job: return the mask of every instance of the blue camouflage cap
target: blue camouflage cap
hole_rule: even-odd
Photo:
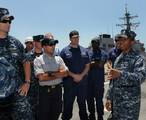
[[[121,29],[121,33],[116,35],[115,38],[116,39],[123,38],[127,38],[125,39],[130,38],[133,40],[134,40],[136,36],[136,33],[134,31],[122,30]]]
[[[14,16],[10,16],[9,13],[8,9],[4,8],[0,8],[0,21],[1,21],[5,18],[10,18],[8,19],[13,20],[14,18]]]

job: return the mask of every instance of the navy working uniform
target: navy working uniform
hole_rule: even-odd
[[[105,82],[104,73],[104,65],[108,58],[108,56],[105,52],[105,51],[99,48],[100,49],[92,50],[94,49],[89,49],[89,50],[90,64],[91,62],[90,69],[88,75],[88,95],[87,99],[89,114],[90,112],[89,118],[90,120],[94,120],[96,119],[95,116],[95,110],[94,99],[95,97],[96,103],[96,107],[98,115],[98,120],[103,120],[104,108],[103,103],[104,87],[104,80]],[[95,39],[91,40],[98,43],[98,40],[94,38]]]
[[[70,120],[72,116],[73,105],[76,95],[77,97],[77,102],[79,107],[79,111],[80,119],[83,120],[87,120],[88,116],[87,115],[86,108],[86,104],[85,99],[86,101],[87,84],[87,75],[85,75],[82,80],[78,83],[75,82],[71,76],[66,77],[63,79],[64,95],[64,109],[62,119],[65,120]],[[63,49],[60,54],[63,59],[69,70],[70,71],[76,74],[80,74],[85,68],[85,65],[89,63],[89,57],[86,49],[81,46],[76,47],[78,48],[74,48],[69,45]]]
[[[114,63],[117,57],[121,54],[121,50],[117,47],[119,43],[118,44],[118,39],[115,37],[116,46],[111,49],[108,54],[108,62],[112,64],[112,68],[114,65]],[[109,116],[109,120],[112,116],[112,112]],[[111,84],[112,81],[111,80],[109,84]]]
[[[132,50],[127,54],[123,54],[123,53],[119,56],[115,62],[114,68],[122,70],[121,77],[115,80],[110,84],[109,89],[107,96],[107,100],[108,99],[112,101],[112,112],[113,120],[138,120],[139,113],[140,107],[141,88],[141,82],[144,78],[145,70],[144,65],[144,61],[142,58],[142,57]]]
[[[28,102],[27,97],[23,96],[20,96],[18,92],[19,87],[23,84],[24,80],[23,67],[22,61],[23,62],[25,58],[24,57],[24,50],[23,46],[18,40],[13,37],[9,36],[5,37],[7,38],[1,39],[0,40],[0,56],[4,56],[16,69],[17,70],[16,79],[17,87],[16,91],[13,96],[10,97],[12,103],[10,103],[12,108],[7,108],[11,110],[9,114],[10,115],[3,115],[3,113],[1,110],[0,115],[0,120],[5,120],[5,118],[11,115],[14,120],[33,120],[32,116],[31,115],[32,112],[30,108],[30,104]],[[0,109],[2,109],[1,106]]]
[[[130,48],[128,52],[122,52],[117,58],[114,64],[114,68],[113,71],[120,71],[120,73],[119,77],[115,77],[112,81],[109,86],[109,89],[107,93],[107,100],[113,101],[112,102],[112,120],[138,120],[140,108],[141,92],[141,84],[145,78],[145,65],[143,57],[136,52],[131,48]],[[131,32],[128,31],[127,33],[119,35],[121,36],[119,37],[123,40],[127,39],[127,36],[133,40],[136,35]]]
[[[13,120],[33,120],[32,113],[31,108],[30,110],[30,105],[28,102],[27,97],[23,96],[18,93],[18,90],[25,81],[24,80],[23,62],[25,62],[24,48],[20,41],[13,37],[8,35],[7,34],[5,38],[0,38],[0,57],[2,57],[6,59],[13,67],[16,71],[14,76],[15,76],[16,83],[15,81],[16,87],[14,93],[7,97],[2,100],[5,102],[7,102],[7,104],[3,105],[3,103],[0,99],[0,120]],[[8,24],[9,21],[9,25],[14,18],[13,16],[9,16],[9,11],[5,8],[0,8],[0,24]],[[0,78],[2,78],[5,76],[4,74],[1,74]],[[2,30],[1,33],[3,32]],[[5,18],[6,16],[6,20]],[[1,27],[0,29],[2,29]]]
[[[33,48],[33,50],[26,54],[26,58],[28,62],[29,60],[31,67],[31,78],[30,82],[31,81],[29,90],[27,96],[28,96],[28,100],[31,106],[31,108],[33,112],[33,114],[36,120],[38,119],[38,109],[39,95],[39,85],[38,78],[35,77],[34,70],[34,65],[33,63],[35,58],[41,56],[39,55],[43,54],[43,52],[39,53],[36,53],[34,50]]]

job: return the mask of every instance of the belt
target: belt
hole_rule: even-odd
[[[42,86],[40,86],[40,88],[45,90],[46,92],[46,89],[49,94],[51,91],[56,89],[57,88],[61,87],[61,84],[56,84],[58,85],[54,85],[46,86],[48,85]]]

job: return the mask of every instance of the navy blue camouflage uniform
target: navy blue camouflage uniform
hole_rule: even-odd
[[[7,60],[9,62],[15,67],[16,71],[16,79],[17,87],[15,93],[9,99],[12,101],[8,103],[9,105],[5,107],[1,107],[1,104],[0,107],[0,120],[7,120],[11,119],[16,120],[33,120],[32,116],[32,112],[30,108],[30,105],[27,99],[28,98],[24,96],[20,96],[18,92],[19,87],[24,83],[24,78],[23,63],[25,58],[23,45],[15,38],[10,36],[5,37],[7,38],[1,39],[0,40],[0,56],[5,57]],[[4,108],[8,113],[3,111]]]
[[[112,63],[112,68],[114,65],[114,63],[117,57],[121,54],[121,50],[116,47],[114,47],[109,51],[108,56],[108,61]],[[112,117],[112,110],[111,113],[109,116],[109,118]],[[111,80],[109,84],[111,84],[112,81]]]
[[[136,52],[135,51],[131,49],[129,53],[123,54],[125,53],[121,53],[117,58],[114,64],[114,68],[119,70],[121,71],[121,75],[119,78],[112,80],[111,85],[110,83],[109,89],[107,93],[107,99],[112,101],[112,120],[138,120],[140,108],[141,89],[141,84],[143,81],[146,73],[145,72],[145,68],[144,59]]]
[[[26,61],[29,61],[31,66],[31,80],[30,80],[31,82],[30,87],[28,93],[27,97],[28,95],[28,100],[31,106],[31,108],[33,112],[33,116],[34,116],[36,120],[38,119],[38,106],[39,102],[38,104],[39,100],[39,84],[38,80],[35,76],[34,71],[34,63],[33,63],[35,58],[40,56],[43,52],[39,53],[40,54],[36,53],[35,54],[34,48],[32,51],[26,54]]]

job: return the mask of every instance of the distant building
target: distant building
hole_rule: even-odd
[[[141,53],[144,52],[145,52],[144,43],[141,43],[140,40],[136,40],[134,47],[135,50]]]
[[[107,34],[101,34],[100,36],[99,34],[100,43],[100,47],[104,50],[108,52],[109,50],[115,46],[114,43],[114,41],[112,37],[111,39],[111,35]]]
[[[99,34],[100,44],[100,48],[102,48],[104,50],[108,52],[109,50],[115,46],[114,39],[110,36],[112,35],[106,34],[101,34],[100,36]],[[134,45],[133,48],[137,51],[141,53],[145,52],[144,43],[141,43],[140,40],[136,40]]]
[[[136,51],[141,53],[142,56],[143,54],[145,61],[146,64],[146,54],[144,46],[144,43],[142,43],[138,40],[136,40],[134,47],[134,48]]]

